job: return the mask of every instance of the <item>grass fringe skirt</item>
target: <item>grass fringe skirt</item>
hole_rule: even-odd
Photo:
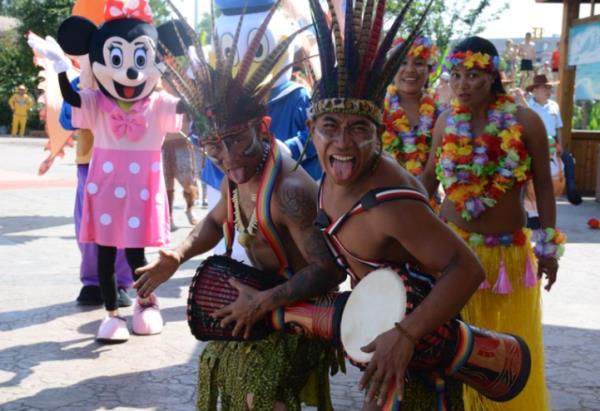
[[[513,400],[502,403],[492,401],[465,386],[464,396],[465,410],[470,411],[481,411],[510,410],[519,411],[530,410],[541,411],[550,410],[549,397],[545,383],[544,362],[544,350],[541,317],[541,298],[540,281],[536,278],[533,284],[528,284],[526,272],[528,263],[533,273],[537,273],[537,266],[530,242],[531,230],[523,229],[526,238],[525,245],[471,245],[472,250],[477,254],[486,272],[486,282],[489,286],[476,292],[461,312],[462,318],[467,322],[477,326],[520,336],[525,340],[531,353],[532,368],[528,382],[523,391]],[[501,294],[494,291],[494,284],[498,284],[501,271],[506,274],[511,288],[511,293]],[[463,238],[470,234],[450,223],[449,226]]]

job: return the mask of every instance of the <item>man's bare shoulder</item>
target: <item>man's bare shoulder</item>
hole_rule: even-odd
[[[371,185],[376,185],[380,187],[405,187],[414,189],[425,195],[428,195],[422,184],[411,174],[404,168],[397,163],[391,156],[384,154],[376,171],[373,176]]]
[[[312,224],[316,215],[318,184],[300,167],[296,168],[294,160],[288,157],[283,158],[281,173],[276,184],[275,191],[273,198],[276,202],[277,207],[275,207],[281,216],[286,218],[286,220],[297,222],[303,225]]]

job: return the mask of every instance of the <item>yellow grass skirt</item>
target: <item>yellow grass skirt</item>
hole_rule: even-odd
[[[525,340],[531,353],[531,371],[528,382],[523,391],[513,400],[502,403],[492,401],[466,386],[464,390],[465,411],[474,411],[512,410],[517,411],[531,410],[540,411],[550,410],[549,397],[545,383],[543,333],[542,335],[540,282],[536,279],[534,287],[526,287],[525,274],[528,263],[533,273],[537,272],[536,261],[530,242],[531,230],[522,229],[527,239],[524,245],[497,245],[491,246],[470,244],[471,248],[478,256],[486,272],[487,288],[478,290],[471,298],[461,313],[463,320],[477,326],[520,336]],[[492,290],[498,279],[502,261],[504,261],[504,267],[512,289],[509,294],[499,294]],[[463,238],[467,238],[470,234],[449,222],[449,226]]]

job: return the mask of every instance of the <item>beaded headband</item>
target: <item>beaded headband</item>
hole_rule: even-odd
[[[381,124],[383,116],[382,110],[375,104],[369,100],[337,98],[333,98],[329,99],[323,99],[314,103],[311,109],[311,115],[315,118],[322,114],[329,113],[340,113],[353,114],[367,117],[376,124]]]
[[[500,61],[499,56],[491,56],[490,54],[478,52],[475,53],[469,50],[465,52],[462,51],[449,54],[446,59],[445,66],[449,72],[456,66],[461,65],[468,69],[476,69],[488,72],[489,73],[497,73],[499,70]]]

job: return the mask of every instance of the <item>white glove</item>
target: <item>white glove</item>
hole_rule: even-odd
[[[71,67],[71,63],[69,58],[65,54],[58,43],[50,36],[48,36],[44,39],[34,35],[28,35],[28,45],[32,48],[35,53],[41,57],[45,57],[53,63],[54,68],[57,73],[62,73],[68,71]]]

